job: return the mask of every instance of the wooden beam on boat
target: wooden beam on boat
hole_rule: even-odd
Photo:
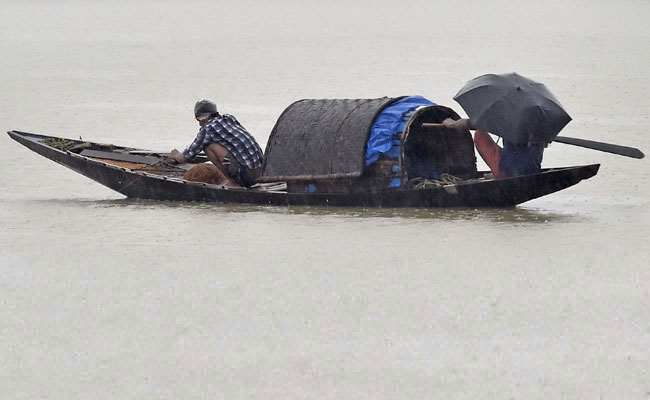
[[[149,164],[154,164],[162,160],[157,157],[146,156],[130,154],[126,153],[120,153],[104,151],[93,150],[85,149],[80,154],[80,155],[88,157],[108,159],[110,160],[123,161],[134,163]]]
[[[265,177],[266,180],[262,182],[267,182],[294,181],[298,182],[326,180],[330,180],[344,178],[358,178],[361,174],[354,172],[350,173],[338,173],[326,175],[281,175],[275,176]]]

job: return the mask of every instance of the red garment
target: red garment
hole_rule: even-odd
[[[496,144],[488,133],[482,130],[476,129],[474,137],[474,142],[479,153],[497,179],[504,178],[508,176],[501,170],[499,165],[501,156],[500,153],[501,148]]]

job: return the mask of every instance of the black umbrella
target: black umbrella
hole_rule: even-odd
[[[515,144],[522,144],[530,142],[550,143],[571,119],[554,95],[542,84],[514,73],[500,75],[492,74],[483,75],[471,80],[458,92],[454,98],[465,110],[474,127],[493,133]]]

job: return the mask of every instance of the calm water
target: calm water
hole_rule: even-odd
[[[636,160],[556,143],[546,151],[544,167],[602,163],[599,175],[574,187],[513,209],[408,210],[376,209],[283,208],[132,201],[29,151],[1,135],[0,188],[0,391],[2,399],[585,399],[646,399],[650,398],[650,260],[647,242],[650,232],[649,159]],[[0,118],[4,130],[15,129],[163,150],[187,145],[197,130],[191,108],[198,97],[214,97],[222,110],[236,115],[264,146],[275,121],[287,104],[301,98],[400,96],[417,93],[463,112],[451,98],[466,81],[482,73],[515,71],[548,84],[574,118],[562,134],[632,146],[650,153],[650,54],[649,1],[584,1],[523,4],[513,1],[446,3],[431,1],[389,2],[220,2],[2,1],[0,17]]]

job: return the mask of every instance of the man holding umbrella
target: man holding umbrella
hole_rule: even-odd
[[[483,75],[468,82],[454,98],[466,111],[469,118],[455,121],[450,118],[442,122],[445,127],[461,130],[476,130],[474,140],[477,150],[497,179],[537,173],[540,169],[544,150],[571,118],[562,107],[559,102],[544,85],[514,73],[501,75]],[[503,137],[504,147],[500,148],[492,139],[487,131]]]
[[[544,150],[547,146],[547,143],[530,143],[519,145],[504,139],[504,147],[502,148],[496,144],[488,132],[480,129],[476,129],[474,136],[475,145],[479,153],[497,179],[532,174],[539,172],[541,168],[541,164]],[[471,120],[466,118],[458,120],[449,118],[443,121],[443,125],[446,127],[459,130],[474,130]]]

